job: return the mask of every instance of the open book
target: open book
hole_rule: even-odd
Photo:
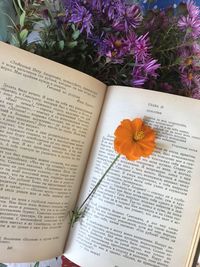
[[[51,258],[64,253],[67,258],[83,267],[191,267],[200,234],[200,163],[200,101],[172,95],[140,89],[115,86],[108,87],[94,78],[77,71],[0,42],[0,190],[0,262],[25,262]],[[83,219],[70,229],[69,220],[69,212],[85,198],[116,156],[113,146],[113,134],[120,121],[126,118],[133,119],[137,117],[142,118],[157,131],[157,146],[155,151],[150,157],[135,161],[129,161],[123,156],[117,161],[89,202]]]

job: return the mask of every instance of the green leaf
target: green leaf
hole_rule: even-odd
[[[74,24],[72,24],[71,27],[74,32],[76,31],[76,28]]]
[[[25,13],[25,11],[22,6],[21,1],[22,0],[16,0],[19,6],[23,13],[24,11]]]
[[[73,40],[77,40],[80,35],[80,31],[78,30],[76,31],[74,31],[72,35]]]
[[[40,262],[36,262],[34,266],[35,267],[39,267]]]
[[[50,47],[54,47],[56,43],[56,41],[52,40],[50,43]]]
[[[84,51],[87,47],[87,44],[83,44],[79,46],[80,50]]]
[[[17,35],[11,34],[10,43],[11,44],[14,46],[19,47],[20,47],[20,43],[16,36]],[[0,265],[0,267],[1,267],[1,266]]]
[[[20,17],[20,24],[21,30],[24,26],[26,14],[26,12],[23,12]]]
[[[28,33],[28,30],[27,29],[23,29],[20,33],[19,35],[20,37],[21,42],[24,43],[26,41]]]
[[[76,41],[71,41],[73,42],[69,42],[67,45],[68,48],[73,48],[77,46],[78,42]]]
[[[176,9],[177,13],[177,15],[187,15],[188,14],[187,5],[184,3],[180,3]]]
[[[136,65],[135,62],[128,62],[128,64],[127,65],[131,67],[134,67]]]
[[[59,46],[60,50],[63,50],[65,45],[65,43],[62,39],[60,42],[59,40]]]
[[[166,11],[167,16],[169,17],[173,17],[174,15],[174,8],[173,7],[169,7]]]
[[[0,263],[0,267],[6,267],[8,266],[2,263]]]

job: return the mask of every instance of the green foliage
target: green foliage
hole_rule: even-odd
[[[119,63],[114,63],[108,58],[99,56],[98,51],[86,34],[80,31],[78,25],[65,21],[65,12],[59,0],[56,9],[51,5],[51,1],[46,0],[39,3],[35,0],[24,1],[20,0],[13,0],[15,5],[16,11],[18,15],[18,23],[13,25],[14,33],[12,37],[12,44],[57,62],[77,69],[97,78],[108,84],[112,84],[129,85],[132,78],[131,74],[135,64],[132,55],[124,59],[123,64]],[[151,10],[146,13],[143,19],[141,26],[135,29],[137,35],[143,35],[148,32],[152,49],[151,50],[152,58],[157,59],[161,66],[158,71],[158,76],[143,86],[155,90],[162,91],[162,84],[166,82],[170,84],[173,88],[174,93],[179,94],[179,90],[182,86],[178,70],[181,62],[179,52],[181,47],[186,47],[191,45],[185,38],[185,33],[178,28],[177,22],[180,17],[187,14],[187,7],[185,3],[180,3],[176,10],[169,8],[164,11],[155,10]],[[99,24],[94,26],[99,28],[105,34],[111,34],[113,30],[112,27],[102,21]],[[33,33],[37,34],[39,37],[37,41],[33,41],[30,37]],[[115,36],[120,38],[123,33],[115,32]],[[155,0],[149,0],[150,3]]]
[[[0,40],[3,41],[7,42],[10,41],[10,37],[11,35],[10,30],[11,28],[14,24],[15,13],[13,8],[12,1],[13,0],[1,0],[0,3],[0,36]]]
[[[150,89],[153,89],[158,91],[162,91],[162,84],[166,82],[170,84],[173,88],[173,93],[180,94],[179,89],[183,87],[181,83],[178,71],[180,63],[179,51],[181,47],[185,47],[192,44],[185,41],[185,32],[181,31],[177,26],[177,21],[179,17],[187,14],[186,4],[182,3],[176,9],[170,8],[166,10],[165,14],[158,10],[150,10],[145,17],[143,23],[143,27],[147,28],[153,49],[152,48],[152,53],[153,57],[158,59],[158,61],[161,65],[158,71],[159,76],[155,82]],[[147,25],[151,25],[151,20],[155,20],[153,27],[148,29]]]
[[[41,262],[36,262],[34,265],[34,267],[39,267],[40,263]]]

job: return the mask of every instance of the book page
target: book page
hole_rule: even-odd
[[[199,123],[200,111],[200,102],[196,100],[147,90],[124,87],[110,87],[108,91],[91,156],[85,178],[82,194],[79,203],[83,201],[106,170],[116,156],[113,146],[114,136],[114,131],[123,119],[133,119],[137,117],[143,118],[148,124],[155,128],[157,136],[155,152],[149,158],[143,158],[137,161],[129,161],[122,155],[109,172],[106,177],[89,202],[83,219],[74,226],[65,254],[68,258],[83,267],[103,266],[110,267],[188,267],[187,262],[191,255],[190,248],[194,245],[195,235],[198,225],[198,219],[200,207],[200,196],[199,192],[200,184],[200,127]]]
[[[193,241],[191,246],[189,255],[187,264],[186,265],[186,266],[197,267],[197,266],[199,262],[200,250],[199,245],[200,247],[200,215],[199,213],[199,218],[198,223],[196,227],[196,232],[195,232]]]
[[[8,45],[0,43],[0,138],[0,191],[0,262],[26,262],[52,258],[62,254],[69,226],[69,220],[68,213],[74,206],[89,153],[105,92],[105,85],[91,77],[82,73]]]

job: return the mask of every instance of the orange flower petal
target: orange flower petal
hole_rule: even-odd
[[[127,140],[121,144],[121,153],[125,155],[130,153],[132,149],[132,142],[128,140]]]
[[[131,129],[128,129],[121,126],[120,126],[116,129],[115,133],[115,137],[116,136],[119,138],[127,138],[129,136],[131,140],[132,134],[132,133]]]
[[[142,126],[143,122],[142,119],[138,118],[137,118],[133,120],[131,124],[132,128],[132,132],[136,134],[137,133],[140,131],[141,131]]]
[[[146,126],[143,122],[141,118],[137,118],[133,120],[132,121],[128,119],[123,120],[116,130],[115,133],[114,147],[117,152],[126,156],[127,159],[132,160],[136,160],[140,158],[141,157],[146,157],[150,155],[154,151],[155,147],[155,136],[156,136],[155,132],[152,128],[147,125]],[[134,137],[138,135],[142,137],[138,139],[138,140]],[[143,132],[141,136],[140,132]],[[143,135],[144,132],[144,137]]]
[[[146,157],[152,154],[155,148],[155,146],[149,147],[151,146],[147,147],[141,146],[141,147],[143,151],[143,155],[141,156]]]
[[[126,119],[122,121],[121,124],[122,127],[127,129],[131,131],[132,131],[132,122],[128,119]]]
[[[145,135],[145,137],[150,136],[154,137],[155,140],[155,137],[156,133],[155,132],[151,127],[144,125],[142,128],[143,131]]]
[[[140,159],[140,157],[136,157],[136,156],[132,154],[128,154],[126,155],[125,155],[128,160],[136,160]]]

